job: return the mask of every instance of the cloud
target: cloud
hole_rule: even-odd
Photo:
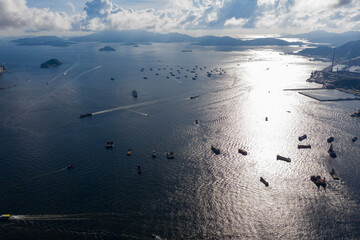
[[[224,26],[236,26],[241,27],[245,25],[248,21],[247,19],[241,18],[237,19],[234,17],[231,18],[225,21]]]
[[[338,4],[337,2],[336,6],[341,6],[350,4],[352,1],[353,0],[338,0]]]
[[[72,2],[67,2],[66,5],[70,7],[72,10],[73,13],[74,11],[75,13],[76,9],[74,5],[75,4],[70,3]]]

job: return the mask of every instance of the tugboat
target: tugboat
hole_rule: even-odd
[[[109,148],[113,148],[115,144],[114,143],[113,141],[108,141],[106,144],[106,148],[111,149]]]
[[[132,91],[132,96],[135,98],[139,97],[138,96],[137,92],[134,88]]]
[[[215,146],[216,145],[211,145],[211,149],[214,153],[218,155],[219,153],[220,155],[220,149]]]
[[[330,143],[334,141],[334,137],[329,137],[327,140],[328,143]]]
[[[267,187],[269,186],[269,184],[264,178],[260,177],[260,181]]]
[[[289,158],[278,155],[277,156],[277,160],[283,160],[281,161],[291,162],[291,159]]]
[[[137,166],[137,170],[138,174],[142,174],[142,171],[140,166]]]
[[[80,114],[80,118],[89,117],[87,116],[92,116],[92,113],[87,113],[85,114]]]
[[[335,172],[333,168],[330,173],[330,174],[333,178],[335,180],[339,180],[340,179],[336,173]]]
[[[174,153],[172,152],[168,152],[167,155],[167,159],[174,159]]]
[[[299,141],[301,141],[307,138],[307,135],[305,134],[302,136],[298,137]]]
[[[357,137],[354,137],[352,140],[352,142],[355,142],[357,139]]]
[[[336,153],[334,152],[332,144],[331,143],[329,150],[328,151],[329,155],[333,158],[336,158]]]
[[[298,148],[299,149],[310,148],[311,150],[311,145],[300,145],[299,143]]]
[[[243,155],[247,155],[247,151],[241,148],[237,150],[239,151],[238,152],[242,154]]]
[[[0,220],[2,221],[9,220],[11,216],[11,214],[3,214],[1,215],[0,216]]]
[[[157,154],[156,156],[156,151],[154,149],[152,152],[152,158],[156,158]]]
[[[325,188],[327,184],[326,183],[325,177],[323,178],[322,178],[319,176],[311,176],[311,182],[312,180],[317,187],[323,186]]]
[[[132,149],[130,149],[132,148],[128,149],[127,156],[130,156],[132,153]]]

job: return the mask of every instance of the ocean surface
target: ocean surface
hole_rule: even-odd
[[[326,67],[326,63],[310,61],[303,57],[286,54],[296,48],[273,48],[233,49],[193,46],[186,44],[158,44],[133,46],[116,44],[107,44],[115,48],[116,52],[98,52],[106,44],[94,43],[83,43],[61,48],[42,46],[19,46],[1,40],[0,64],[8,66],[9,71],[0,76],[0,87],[15,85],[17,86],[0,91],[0,213],[12,213],[9,221],[0,221],[0,239],[152,239],[153,235],[163,239],[360,239],[360,140],[353,143],[351,139],[356,136],[360,138],[360,120],[348,116],[359,107],[359,102],[320,102],[292,91],[282,91],[286,88],[320,87],[305,81],[312,71]],[[51,58],[56,58],[65,64],[55,68],[41,69],[39,65]],[[318,188],[310,179],[313,174],[327,178],[327,188]],[[334,137],[333,147],[338,156],[334,159],[329,156],[327,139],[330,135]],[[290,163],[276,160],[276,154],[292,158]],[[341,179],[333,180],[329,173],[333,167]],[[216,156],[210,149],[214,143],[222,152]],[[115,141],[114,149],[105,149],[106,141]],[[311,144],[311,149],[298,149],[297,144]],[[175,159],[166,159],[166,152],[174,151]],[[245,156],[238,153],[239,148],[245,149],[249,154]],[[300,143],[298,137],[306,133],[308,138]],[[83,113],[94,113],[92,117],[79,118]],[[138,91],[137,99],[130,95],[133,89]],[[261,176],[268,182],[268,187],[259,181]],[[125,154],[130,147],[134,151],[130,157]],[[155,159],[150,156],[153,149],[158,153]],[[136,166],[141,166],[142,174],[138,174]],[[200,96],[191,101],[190,96]],[[190,48],[193,52],[181,52]]]

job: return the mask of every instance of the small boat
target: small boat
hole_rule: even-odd
[[[152,152],[152,158],[156,158],[156,151],[154,149]]]
[[[147,77],[143,77],[143,79],[149,79]]]
[[[135,98],[139,97],[138,96],[137,92],[134,88],[132,91],[132,96]]]
[[[0,220],[9,220],[11,216],[11,214],[4,214],[0,215]]]
[[[328,151],[329,155],[333,158],[336,158],[336,153],[334,152],[332,144],[331,143],[329,150]]]
[[[311,150],[311,145],[300,145],[299,143],[298,148],[299,149],[310,148]]]
[[[267,187],[269,186],[269,184],[264,178],[260,177],[260,181]]]
[[[352,143],[353,142],[357,141],[357,137],[355,137],[352,139]]]
[[[68,169],[74,168],[76,166],[72,165],[68,165],[67,168]]]
[[[195,96],[191,96],[190,99],[194,99],[199,97],[199,95]]]
[[[311,178],[311,182],[312,180],[318,187],[323,186],[325,189],[326,185],[326,181],[325,178],[326,177],[322,178],[319,176],[311,176],[310,180]]]
[[[89,117],[87,116],[92,116],[92,113],[87,113],[85,114],[80,114],[80,118]]]
[[[195,120],[195,124],[199,124],[199,121],[197,120]]]
[[[106,144],[106,148],[109,148],[107,149],[112,148],[114,147],[114,142],[112,141],[108,141]]]
[[[307,135],[305,134],[302,136],[298,137],[299,141],[301,141],[307,138]]]
[[[268,117],[267,118],[266,116],[265,121],[268,121]]]
[[[277,160],[283,160],[281,161],[291,162],[291,159],[289,158],[278,155],[277,156]]]
[[[247,151],[241,148],[237,150],[239,151],[238,152],[242,154],[243,155],[247,155]]]
[[[334,137],[329,137],[327,140],[328,143],[330,143],[334,141]]]
[[[339,180],[340,179],[336,173],[335,172],[333,168],[330,173],[330,174],[333,178],[335,180]]]
[[[220,155],[220,149],[215,146],[216,145],[211,145],[211,149],[214,153],[218,155],[219,153]]]
[[[109,79],[114,80],[114,78],[112,77]]]
[[[142,171],[140,166],[137,166],[137,170],[138,174],[142,174]]]
[[[132,149],[130,149],[132,148],[128,149],[127,154],[127,156],[130,156],[132,153]]]
[[[166,156],[167,156],[167,159],[174,159],[174,153],[172,152],[168,152]]]

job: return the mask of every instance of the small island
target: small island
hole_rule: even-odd
[[[64,64],[58,60],[54,58],[52,59],[51,59],[45,62],[40,65],[40,68],[47,68],[56,67],[62,64]]]
[[[0,75],[7,70],[7,68],[1,65],[0,66]]]
[[[115,49],[109,46],[105,46],[105,47],[99,49],[99,51],[117,51]]]

